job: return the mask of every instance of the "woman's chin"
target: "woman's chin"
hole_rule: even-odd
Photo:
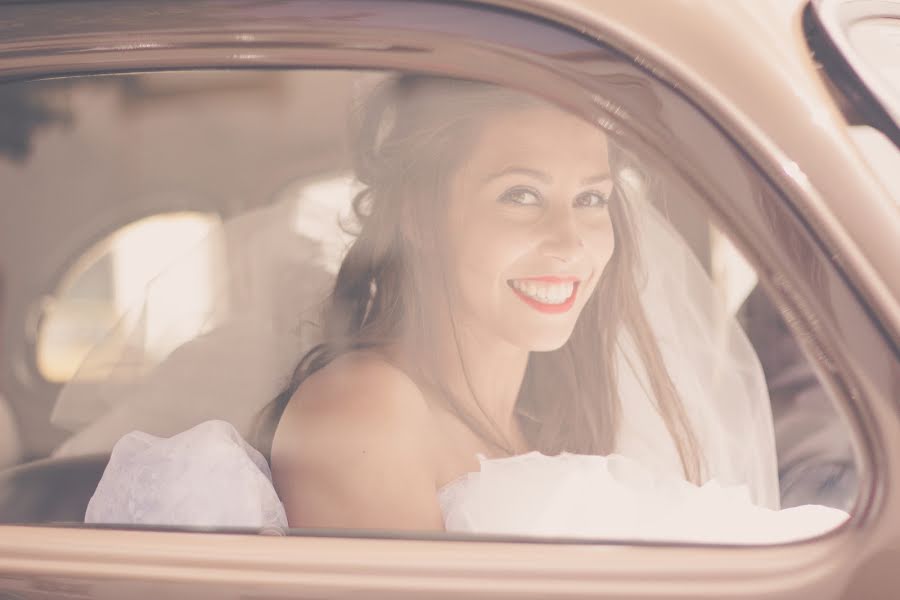
[[[530,352],[551,352],[557,350],[567,343],[572,333],[571,327],[561,331],[557,328],[554,332],[535,332],[531,335],[527,335],[526,331],[520,331],[518,337],[518,345]]]

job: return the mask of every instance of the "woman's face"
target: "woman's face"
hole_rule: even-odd
[[[554,351],[568,341],[582,308],[595,289],[615,246],[608,204],[612,188],[606,138],[600,131],[579,119],[552,108],[537,107],[516,110],[492,119],[482,128],[473,148],[452,183],[449,201],[448,242],[455,278],[451,300],[456,324],[481,337],[486,334],[529,351]]]

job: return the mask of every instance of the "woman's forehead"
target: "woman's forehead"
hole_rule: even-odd
[[[512,110],[492,116],[480,131],[466,165],[466,171],[474,175],[488,176],[494,173],[519,167],[539,171],[566,171],[587,178],[601,172],[608,172],[608,147],[606,135],[597,127],[573,115],[549,106],[542,106]]]

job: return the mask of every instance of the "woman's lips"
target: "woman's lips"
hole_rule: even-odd
[[[565,313],[573,307],[581,279],[574,276],[542,276],[528,278],[512,279],[507,282],[510,287],[519,298],[528,305],[541,312],[554,314]]]

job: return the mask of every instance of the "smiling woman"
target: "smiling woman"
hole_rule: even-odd
[[[386,368],[399,370],[415,382],[416,400],[436,410],[434,438],[448,444],[433,457],[431,479],[439,485],[477,467],[476,456],[514,453],[536,448],[553,454],[561,450],[600,453],[611,451],[619,412],[611,371],[613,362],[598,357],[611,354],[619,323],[616,293],[634,273],[617,265],[629,257],[629,243],[624,239],[616,256],[611,211],[618,214],[620,232],[627,231],[625,206],[613,198],[605,133],[525,95],[489,85],[407,76],[384,84],[369,100],[361,117],[356,151],[358,177],[369,186],[356,198],[362,227],[339,272],[326,325],[326,341],[302,362],[293,386],[299,388],[279,431],[273,455],[277,482],[287,490],[310,477],[278,477],[285,468],[318,471],[317,465],[302,467],[307,452],[287,440],[313,450],[316,455],[333,453],[324,443],[312,442],[307,430],[323,431],[303,408],[312,402],[302,383],[322,369],[327,380],[333,356],[363,350],[380,355]],[[537,402],[548,382],[534,379],[542,369],[551,371],[559,402]],[[605,327],[596,328],[597,305],[606,298],[609,313]],[[316,386],[315,398],[331,407],[329,387]],[[522,410],[545,422],[539,431],[522,420]],[[410,455],[428,457],[424,449],[405,449]],[[572,334],[589,303],[578,335]],[[671,400],[665,408],[679,410]],[[301,491],[317,488],[298,484]]]
[[[409,377],[410,404],[428,406],[433,416],[415,427],[399,426],[400,430],[430,431],[426,438],[439,446],[396,448],[397,452],[422,462],[410,465],[431,489],[477,468],[476,455],[506,455],[536,448],[551,453],[567,450],[600,453],[611,451],[618,410],[614,392],[607,403],[594,401],[611,383],[611,360],[598,360],[598,342],[615,339],[618,318],[611,314],[605,336],[595,327],[596,303],[610,291],[596,291],[614,251],[614,237],[609,208],[611,190],[605,133],[524,95],[482,84],[417,77],[389,80],[370,98],[360,121],[357,174],[368,187],[356,199],[362,227],[342,266],[326,320],[326,341],[302,362],[293,386],[298,389],[281,422],[273,451],[276,484],[284,497],[297,499],[297,523],[316,524],[317,511],[305,498],[323,487],[309,484],[318,472],[342,479],[353,475],[346,469],[323,469],[319,463],[342,455],[348,434],[329,430],[328,423],[342,430],[341,406],[354,415],[360,408],[354,392],[332,393],[335,378],[359,377],[359,361],[334,363],[333,357],[362,350],[376,359],[367,370],[376,381],[358,381],[360,391],[386,389],[380,378]],[[551,371],[563,409],[537,399],[548,382],[532,381],[542,368]],[[380,437],[357,449],[371,459],[387,449]],[[539,431],[521,418],[530,405],[533,419],[546,419]],[[588,302],[592,306],[572,344],[567,344]],[[349,502],[374,499],[369,494],[347,494]],[[336,509],[333,498],[322,498],[329,515]],[[326,423],[314,418],[328,406]],[[394,499],[384,505],[394,514],[398,502]],[[415,479],[407,473],[397,472],[401,482]],[[374,424],[362,430],[384,432]],[[346,514],[360,513],[348,505]]]

